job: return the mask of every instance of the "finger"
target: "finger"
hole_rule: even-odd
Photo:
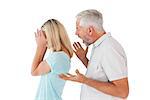
[[[76,53],[76,49],[75,51],[73,47],[73,52]]]
[[[39,30],[37,28],[37,34]]]
[[[74,42],[74,43],[78,50],[80,47],[77,42]]]
[[[42,30],[40,30],[41,35],[44,36],[44,34]]]
[[[67,80],[70,78],[66,76],[67,75],[61,74],[58,76],[62,79]]]
[[[34,33],[35,37],[37,37],[37,33],[35,31]]]
[[[64,80],[68,80],[73,81],[75,80],[75,76],[73,77],[69,77],[63,74],[60,74],[59,77]]]
[[[61,77],[68,77],[64,74],[60,74]]]
[[[39,29],[37,29],[37,33],[39,33]]]
[[[73,44],[73,49],[75,53],[77,49],[76,48],[75,43],[74,45],[75,41]]]
[[[76,75],[69,74],[71,73],[66,73],[68,76],[73,77]]]
[[[41,29],[40,31],[39,29],[39,36],[43,36],[42,33]]]
[[[81,48],[82,48],[81,44],[78,42],[77,43],[78,47]]]
[[[37,34],[37,38],[39,35],[39,29],[37,29],[37,33],[36,31]]]
[[[73,49],[73,51],[77,56],[77,51]]]
[[[78,49],[76,45],[75,44],[74,42],[73,46],[76,51]]]
[[[85,51],[88,52],[88,46],[87,46]]]
[[[80,74],[79,70],[77,68],[76,71],[75,71],[77,75]]]
[[[38,36],[41,36],[42,34],[41,30],[37,29],[38,33]]]

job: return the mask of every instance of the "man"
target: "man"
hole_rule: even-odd
[[[86,57],[86,55],[88,51],[88,47],[87,47],[85,51],[81,46],[79,42],[73,44],[75,51],[74,51],[77,56],[83,63],[87,69],[86,75],[81,74],[77,69],[76,72],[77,75],[73,75],[68,73],[67,75],[63,74],[60,75],[60,79],[61,78],[65,80],[69,80],[81,83],[83,84],[81,91],[81,100],[121,100],[125,98],[127,98],[129,91],[128,81],[127,72],[127,61],[125,53],[123,49],[119,43],[109,34],[111,33],[106,33],[103,28],[103,21],[102,14],[96,10],[86,10],[81,12],[77,15],[76,28],[76,35],[82,39],[83,41],[87,46],[91,44],[93,44],[90,60]]]

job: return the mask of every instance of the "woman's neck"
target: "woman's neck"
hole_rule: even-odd
[[[68,50],[62,45],[61,44],[62,50],[63,51],[71,58],[71,57]]]

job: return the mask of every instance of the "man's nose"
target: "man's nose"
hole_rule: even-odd
[[[76,30],[75,35],[78,35],[78,32]]]

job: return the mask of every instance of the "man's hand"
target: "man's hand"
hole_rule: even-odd
[[[89,61],[87,57],[86,56],[88,51],[88,47],[87,46],[85,50],[84,50],[79,42],[74,42],[73,46],[75,50],[74,51],[77,56],[82,62],[85,66],[87,68],[88,64],[88,60]]]
[[[86,77],[77,70],[75,71],[77,75],[74,75],[67,73],[67,75],[63,74],[60,74],[59,77],[64,80],[68,80],[81,83],[85,83],[88,78]]]
[[[36,33],[35,31],[35,37],[37,45],[38,46],[42,47],[46,47],[47,42],[46,39],[46,38],[42,30],[38,30],[38,28]]]
[[[78,58],[79,58],[82,62],[84,58],[85,59],[88,51],[88,47],[86,47],[86,50],[84,50],[79,42],[74,42],[73,46],[75,50],[74,51]]]

